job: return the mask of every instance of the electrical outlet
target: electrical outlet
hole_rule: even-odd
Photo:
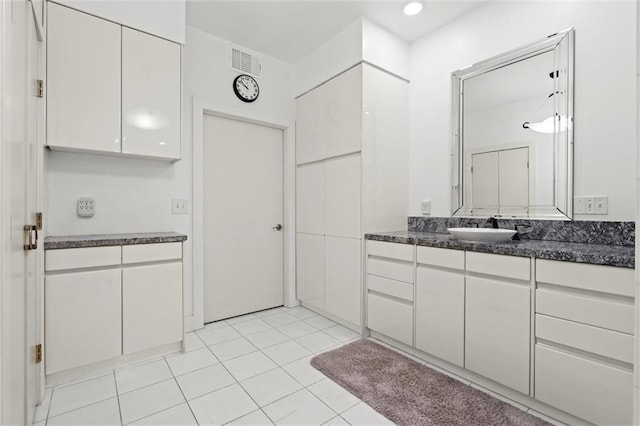
[[[585,214],[594,214],[594,197],[590,196],[589,197],[585,197]]]
[[[94,216],[95,212],[95,199],[88,197],[80,197],[77,202],[77,212],[78,216],[83,217],[90,217]]]
[[[585,210],[584,201],[585,201],[584,197],[575,197],[574,200],[574,213],[577,214],[584,214]]]
[[[424,215],[430,215],[431,213],[431,200],[427,199],[428,200],[423,200],[421,203],[421,213]]]
[[[172,213],[175,214],[188,214],[188,200],[186,199],[172,199]]]

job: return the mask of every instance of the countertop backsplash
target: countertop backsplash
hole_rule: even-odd
[[[585,221],[566,221],[544,220],[512,219],[497,218],[499,227],[505,229],[516,229],[516,224],[521,239],[595,244],[606,244],[628,246],[635,246],[635,222]],[[410,216],[408,220],[408,231],[434,233],[448,233],[447,228],[480,226],[484,228],[487,218],[481,218],[430,217]]]

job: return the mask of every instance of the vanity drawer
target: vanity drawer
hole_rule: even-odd
[[[124,264],[173,260],[178,260],[182,259],[182,243],[178,242],[171,243],[144,244],[136,245],[127,245],[122,247],[122,260]]]
[[[633,423],[633,375],[630,371],[537,344],[535,348],[535,398],[543,402],[595,424],[608,425],[629,425]]]
[[[369,256],[374,256],[402,260],[410,262],[413,262],[414,258],[414,244],[405,244],[385,242],[375,241],[367,241],[367,252]]]
[[[634,297],[634,269],[618,267],[595,265],[538,259],[536,262],[536,281],[539,282],[613,294],[630,297]]]
[[[408,345],[413,345],[413,307],[412,303],[389,298],[368,292],[367,299],[367,326],[372,330],[378,332]]]
[[[634,303],[577,294],[572,294],[550,289],[536,289],[536,312],[550,316],[577,322],[629,334],[634,334]]]
[[[411,302],[414,300],[414,286],[410,284],[385,278],[373,275],[367,275],[367,288],[370,290],[399,298]]]
[[[413,284],[414,280],[414,267],[413,262],[402,261],[384,258],[369,258],[367,261],[367,273],[370,274],[382,277]]]
[[[465,266],[465,252],[461,250],[456,250],[419,246],[417,249],[417,262],[421,264],[454,269],[464,270]]]
[[[622,333],[591,326],[538,314],[536,314],[536,319],[535,334],[537,338],[552,342],[623,362],[633,365],[633,335]]]
[[[45,251],[45,271],[51,271],[75,269],[120,265],[122,253],[121,246],[109,246],[105,247],[76,248],[48,250]]]
[[[466,271],[480,273],[521,280],[529,281],[531,276],[531,259],[527,257],[521,257],[482,253],[472,252],[466,252]]]

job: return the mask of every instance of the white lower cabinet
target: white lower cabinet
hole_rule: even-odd
[[[332,237],[326,236],[325,241],[324,267],[325,287],[325,311],[358,326],[361,322],[361,240],[357,239]]]
[[[142,266],[122,269],[122,310],[123,338],[123,353],[128,354],[145,350],[182,340],[182,321],[177,319],[181,319],[183,302],[182,295],[182,263],[165,264]]]
[[[529,394],[530,332],[530,288],[523,285],[491,279],[467,276],[466,285],[465,353],[465,367],[468,369],[525,394]]]
[[[45,292],[46,307],[45,312],[45,339],[46,357],[45,362],[46,374],[56,373],[67,369],[86,365],[116,357],[121,354],[121,285],[120,268],[84,272],[64,273],[47,276]]]
[[[45,251],[45,373],[49,375],[104,361],[114,360],[122,356],[182,341],[183,333],[182,242],[49,250]]]
[[[324,244],[324,236],[311,234],[297,233],[297,266],[296,270],[297,296],[303,303],[317,309],[325,310],[325,296],[324,257],[325,253]]]

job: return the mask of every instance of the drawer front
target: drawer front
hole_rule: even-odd
[[[536,281],[539,282],[559,285],[613,294],[630,297],[634,297],[634,270],[627,268],[585,264],[538,259],[536,262]]]
[[[410,284],[385,278],[372,275],[367,275],[367,288],[374,291],[403,299],[410,302],[414,301],[414,286]]]
[[[415,245],[374,241],[369,240],[367,243],[367,249],[368,255],[408,261],[409,262],[413,262],[414,258],[414,246]]]
[[[106,247],[79,248],[48,250],[45,251],[45,271],[51,271],[109,266],[120,265],[122,253],[121,246],[110,246]]]
[[[370,293],[367,296],[367,325],[370,329],[385,335],[408,345],[413,345],[413,305]]]
[[[467,271],[492,275],[520,280],[530,280],[530,258],[471,252],[466,252],[466,267]]]
[[[633,304],[620,301],[609,300],[588,296],[568,294],[548,289],[536,289],[536,312],[555,317],[629,334],[634,334],[634,308]]]
[[[633,376],[631,372],[584,358],[542,346],[536,344],[535,353],[535,398],[541,401],[595,424],[608,425],[629,425],[633,423]]]
[[[414,283],[414,264],[404,261],[400,261],[378,258],[370,259],[367,262],[367,273],[399,281],[410,283]]]
[[[461,250],[444,249],[431,247],[417,247],[417,263],[422,264],[455,269],[464,270],[465,266],[465,252]]]
[[[631,364],[633,364],[633,336],[628,334],[608,330],[538,314],[536,316],[536,337],[595,354]]]
[[[137,245],[127,245],[122,247],[122,259],[124,264],[148,262],[174,260],[182,259],[182,243],[178,242],[172,243],[145,244]]]

